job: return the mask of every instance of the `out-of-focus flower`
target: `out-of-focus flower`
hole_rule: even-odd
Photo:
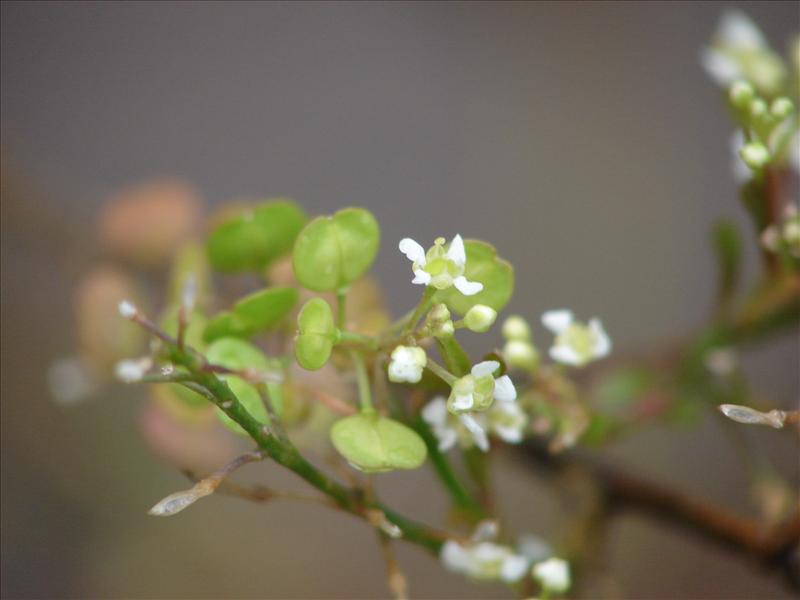
[[[388,368],[388,378],[394,382],[400,382],[417,383],[421,380],[423,370],[427,363],[427,356],[424,350],[420,347],[398,346],[393,350]]]
[[[448,409],[453,413],[487,410],[494,400],[516,400],[516,391],[510,378],[506,374],[496,379],[492,375],[501,365],[496,361],[484,361],[473,366],[469,375],[460,378],[453,384],[451,394],[448,403]]]
[[[533,566],[532,571],[533,576],[545,590],[549,593],[561,594],[568,590],[571,583],[569,565],[566,561],[558,558],[550,558]]]
[[[500,580],[510,584],[519,580],[525,575],[530,563],[528,558],[523,555],[515,553],[512,548],[487,541],[463,544],[449,539],[443,546],[440,554],[442,562],[447,569],[466,575],[474,579],[487,581]]]
[[[588,326],[576,321],[571,311],[562,309],[545,312],[542,317],[542,324],[556,335],[554,344],[550,350],[550,357],[561,363],[577,366],[582,366],[593,360],[606,356],[611,351],[611,341],[604,329],[600,320],[596,318],[590,319]]]

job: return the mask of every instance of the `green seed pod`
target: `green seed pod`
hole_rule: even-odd
[[[338,332],[335,326],[332,310],[327,302],[321,298],[313,298],[305,304],[298,315],[298,327],[299,331],[295,344],[295,356],[299,365],[308,370],[316,370],[322,367],[328,360],[338,336]]]
[[[368,211],[358,208],[347,208],[327,217],[319,217],[313,220],[300,232],[294,246],[293,255],[293,265],[296,278],[304,287],[316,291],[334,291],[344,288],[360,277],[370,267],[377,253],[380,237],[379,227],[374,217]]]
[[[339,420],[333,426],[330,433],[332,442],[338,452],[347,459],[350,464],[362,471],[371,473],[391,471],[398,469],[415,469],[422,465],[428,455],[424,441],[416,432],[399,422],[380,416],[373,412],[365,412]]]

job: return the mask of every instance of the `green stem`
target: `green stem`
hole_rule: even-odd
[[[341,343],[345,343],[349,342],[359,344],[372,351],[377,349],[378,342],[376,338],[366,335],[354,332],[340,330],[338,342]]]
[[[361,409],[363,411],[374,411],[371,394],[371,389],[369,380],[363,358],[358,352],[352,349],[350,356],[355,368]]]
[[[432,433],[428,425],[421,417],[417,417],[413,424],[414,428],[424,440],[428,449],[428,455],[440,480],[448,491],[456,507],[465,511],[475,522],[486,516],[482,507],[470,494],[460,481],[448,459],[438,448],[438,441]]]
[[[433,301],[433,297],[437,290],[431,286],[427,286],[419,302],[411,316],[406,323],[401,333],[400,337],[404,337],[411,333],[422,316],[430,307]]]
[[[456,382],[458,378],[444,368],[433,360],[428,357],[426,365],[426,368],[443,380],[446,383],[451,386]]]
[[[337,299],[337,326],[340,330],[345,328],[346,324],[346,303],[347,289],[342,289],[337,291],[336,295]]]

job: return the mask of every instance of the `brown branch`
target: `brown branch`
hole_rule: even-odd
[[[576,451],[557,455],[548,452],[545,445],[535,442],[529,442],[519,447],[518,453],[529,462],[545,468],[553,475],[576,466],[588,472],[602,490],[610,511],[635,510],[671,525],[677,525],[684,530],[740,555],[754,560],[767,568],[781,570],[785,573],[789,586],[800,591],[800,579],[792,562],[792,556],[800,544],[800,510],[785,523],[768,530],[756,521],[737,514],[725,508],[642,478],[602,462],[591,459]]]

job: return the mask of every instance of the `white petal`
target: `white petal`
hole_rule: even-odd
[[[483,284],[479,282],[469,282],[463,275],[457,277],[453,280],[453,284],[464,296],[471,296],[483,291]]]
[[[473,437],[478,448],[485,452],[489,450],[489,442],[487,434],[481,425],[470,415],[461,415],[460,419],[463,425],[469,430]]]
[[[415,276],[411,283],[417,284],[421,284],[428,285],[432,278],[430,274],[421,268],[414,271]]]
[[[527,558],[532,562],[539,562],[544,560],[552,554],[552,549],[547,542],[540,537],[529,534],[524,534],[519,537],[518,546],[518,552]]]
[[[495,426],[493,430],[496,435],[506,442],[514,444],[521,442],[523,438],[523,434],[522,430],[516,427],[502,426]]]
[[[468,410],[473,407],[474,401],[472,394],[467,394],[463,395],[457,395],[454,400],[452,404],[453,408],[457,410]]]
[[[516,389],[512,381],[508,375],[504,375],[495,380],[495,385],[493,394],[495,399],[501,402],[513,402],[517,397]]]
[[[717,32],[718,40],[722,45],[731,47],[737,50],[755,50],[766,47],[767,43],[763,34],[748,16],[740,10],[727,10],[723,15]]]
[[[569,346],[563,345],[552,346],[549,352],[552,359],[563,364],[576,365],[582,365],[585,361]]]
[[[421,412],[422,417],[429,425],[434,426],[440,425],[446,423],[448,414],[446,403],[446,400],[439,395],[424,406]]]
[[[455,429],[447,428],[441,428],[434,431],[438,440],[438,448],[440,452],[446,452],[452,448],[456,443],[458,439],[458,434]]]
[[[594,318],[590,320],[588,325],[590,330],[595,335],[596,341],[594,352],[594,358],[600,358],[606,356],[611,350],[612,344],[610,339],[603,326],[601,320]]]
[[[452,540],[448,540],[443,544],[441,552],[441,559],[444,566],[450,570],[460,572],[468,568],[470,560],[467,553],[463,546]]]
[[[574,319],[574,315],[570,310],[564,309],[552,310],[544,312],[541,319],[543,325],[555,334],[559,334],[569,327],[572,323]]]
[[[460,235],[457,234],[453,239],[446,254],[447,258],[453,261],[457,266],[463,267],[466,261],[465,249],[463,241]]]
[[[399,250],[410,260],[424,266],[426,263],[425,249],[418,243],[410,238],[403,238],[399,243]]]
[[[705,49],[701,52],[700,59],[701,65],[710,77],[719,85],[723,87],[727,87],[741,77],[741,71],[736,61],[713,49]]]
[[[471,374],[475,377],[478,378],[490,375],[496,371],[500,367],[500,363],[496,361],[491,360],[489,361],[483,361],[473,366],[471,370]]]
[[[514,582],[520,579],[524,575],[528,568],[530,562],[523,556],[514,554],[508,557],[503,563],[501,569],[501,578],[506,582]]]

